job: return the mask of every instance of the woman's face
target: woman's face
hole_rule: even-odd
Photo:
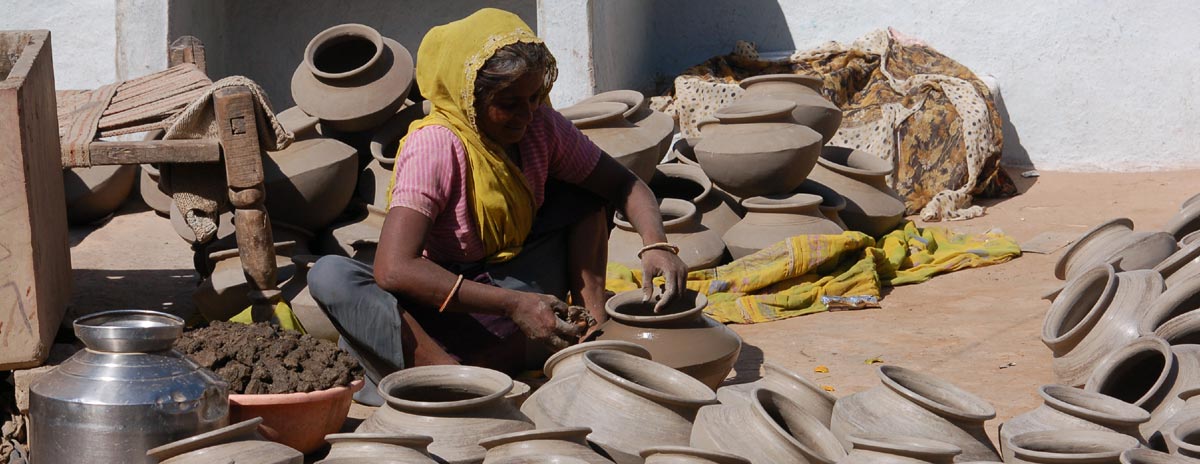
[[[508,86],[499,90],[488,103],[478,110],[477,125],[484,135],[502,145],[515,144],[524,137],[526,130],[532,119],[534,111],[540,106],[543,92],[544,72],[532,71],[526,73]]]

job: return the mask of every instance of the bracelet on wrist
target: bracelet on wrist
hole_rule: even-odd
[[[679,253],[679,247],[666,242],[659,242],[644,246],[638,251],[637,256],[640,260],[645,252],[651,250],[663,250],[668,251],[676,255]]]

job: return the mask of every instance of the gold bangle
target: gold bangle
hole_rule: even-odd
[[[671,244],[667,242],[658,242],[643,247],[638,251],[637,255],[638,259],[642,259],[642,255],[647,251],[656,249],[669,251],[674,254],[678,255],[679,251],[679,247]]]
[[[448,306],[453,297],[457,293],[461,286],[464,280],[464,276],[461,273],[444,301],[438,309],[438,312],[443,312]]]

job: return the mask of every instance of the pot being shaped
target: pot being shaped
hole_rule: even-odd
[[[350,146],[330,138],[313,138],[295,142],[284,150],[269,153],[263,158],[264,180],[266,192],[265,203],[271,219],[281,221],[311,231],[321,230],[341,214],[354,194],[358,173],[357,151]]]
[[[1143,318],[1147,313],[1148,303],[1158,297],[1164,290],[1163,278],[1158,273],[1148,270],[1141,270],[1117,273],[1111,265],[1102,264],[1070,280],[1062,292],[1052,303],[1043,324],[1042,341],[1054,354],[1053,368],[1059,384],[1073,386],[1082,386],[1098,362],[1114,350],[1139,337]]]
[[[742,204],[747,210],[745,217],[722,236],[732,257],[738,259],[752,254],[794,236],[811,235],[841,234],[844,230],[821,214],[819,207],[823,200],[817,195],[797,193],[793,194],[751,197],[743,200]]]
[[[434,439],[428,450],[434,457],[448,463],[477,463],[483,461],[486,450],[478,444],[481,440],[503,434],[532,430],[534,426],[506,396],[513,388],[513,380],[503,373],[489,369],[469,366],[421,366],[406,369],[390,374],[379,382],[379,393],[387,402],[358,427],[358,432],[378,432],[427,435]]]
[[[666,148],[660,149],[661,142],[658,135],[640,128],[628,120],[624,116],[631,108],[627,103],[607,102],[582,103],[561,109],[560,113],[569,120],[586,136],[599,147],[636,175],[644,182],[649,182],[652,178],[656,167]]]
[[[663,222],[663,228],[669,243],[679,247],[678,257],[687,265],[689,271],[712,268],[720,264],[725,254],[725,244],[720,235],[704,226],[699,220],[696,206],[685,200],[667,198],[660,201],[659,207]],[[618,229],[610,232],[609,245],[609,261],[619,263],[634,269],[641,269],[641,261],[637,253],[643,246],[643,242],[633,225],[619,214],[613,219]]]
[[[1017,416],[1002,424],[999,434],[1002,454],[1006,461],[1012,459],[1012,447],[1007,443],[1013,437],[1027,432],[1061,430],[1091,430],[1115,432],[1133,437],[1140,442],[1144,442],[1138,426],[1150,420],[1150,414],[1141,408],[1117,399],[1099,393],[1058,385],[1046,385],[1039,388],[1038,392],[1043,399],[1043,404],[1037,408]]]
[[[324,437],[341,429],[347,417],[353,394],[363,388],[364,380],[355,380],[346,386],[339,386],[319,391],[278,394],[230,394],[229,399],[231,420],[244,420],[261,416],[263,420],[257,431],[267,439],[294,448],[305,454],[312,453],[325,445]]]
[[[839,108],[820,94],[823,82],[819,77],[793,74],[769,74],[749,77],[738,83],[745,91],[740,99],[786,100],[797,104],[792,111],[792,118],[798,123],[814,130],[822,135],[822,144],[827,143],[838,130],[843,116]]]
[[[952,464],[955,457],[963,451],[954,445],[934,440],[890,434],[879,436],[854,436],[850,437],[852,448],[846,458],[839,460],[837,464]]]
[[[284,299],[288,302],[294,314],[301,324],[306,333],[315,337],[335,342],[339,341],[340,335],[328,317],[311,296],[308,286],[307,277],[308,272],[319,257],[314,255],[297,255],[290,258],[295,269],[293,277],[280,286]]]
[[[642,303],[643,294],[641,289],[618,294],[607,301],[605,308],[610,319],[602,324],[598,332],[597,340],[621,340],[639,344],[648,350],[653,360],[679,370],[699,380],[713,391],[727,376],[740,353],[742,341],[739,336],[726,326],[717,322],[702,312],[709,302],[705,296],[687,289],[673,302],[658,313],[654,312],[655,299],[649,302]]]
[[[1181,208],[1168,222],[1163,231],[1170,234],[1178,240],[1182,240],[1187,235],[1200,229],[1200,203],[1192,201],[1184,204]]]
[[[374,29],[360,24],[344,24],[329,28],[316,35],[305,48],[303,61],[294,72],[291,83],[292,95],[298,106],[306,113],[320,119],[326,125],[341,132],[357,132],[377,127],[394,114],[403,104],[412,84],[414,73],[413,58],[407,49],[394,40],[383,37]]]
[[[228,385],[216,375],[171,348],[183,331],[184,321],[178,317],[154,311],[118,310],[84,316],[74,321],[75,334],[87,347],[33,382],[29,390],[30,422],[29,426],[30,450],[39,463],[78,463],[84,455],[87,462],[157,463],[145,453],[153,448],[226,426],[229,420]]]
[[[324,460],[319,462],[324,463],[339,459],[349,459],[353,458],[362,459],[366,462],[377,462],[383,460],[390,460],[414,464],[433,464],[438,462],[428,454],[427,447],[434,441],[430,436],[386,433],[339,433],[327,435],[325,439],[331,446]]]
[[[385,209],[367,205],[364,209],[360,209],[351,219],[331,226],[318,237],[317,247],[321,254],[330,254],[349,257],[368,264],[372,264],[387,213]]]
[[[1200,243],[1186,243],[1180,242],[1180,249],[1152,268],[1164,277],[1168,288],[1182,283],[1200,274]]]
[[[844,223],[840,217],[840,212],[845,209],[847,203],[845,198],[831,188],[813,179],[807,179],[793,193],[813,194],[821,197],[822,199],[819,209],[824,216],[843,230],[849,230],[849,227]]]
[[[1104,263],[1114,264],[1120,270],[1152,269],[1172,254],[1179,250],[1179,246],[1173,236],[1164,232],[1133,232],[1133,222],[1125,217],[1108,221],[1094,227],[1073,242],[1064,252],[1056,264],[1055,276],[1060,279],[1070,279],[1092,268]]]
[[[657,140],[657,155],[660,160],[666,155],[671,143],[672,138],[676,130],[676,125],[673,117],[662,112],[656,111],[649,107],[649,101],[640,92],[632,90],[615,90],[598,94],[580,101],[581,104],[601,102],[616,102],[625,104],[629,107],[623,114],[626,120],[633,124],[649,138]]]
[[[142,164],[141,169],[138,187],[140,196],[145,204],[160,216],[168,218],[172,200],[171,196],[167,192],[163,190],[159,182],[160,176],[160,172],[157,168],[150,164]]]
[[[754,463],[812,463],[833,464],[846,456],[845,450],[831,431],[816,418],[806,413],[802,407],[782,394],[764,389],[753,390],[751,401],[740,405],[715,405],[702,408],[696,419],[696,425],[691,434],[690,446],[724,452],[744,457]]]
[[[263,440],[256,432],[258,425],[262,422],[262,418],[255,418],[148,450],[146,454],[157,462],[164,464],[205,464],[217,462],[231,462],[251,464],[300,464],[304,462],[304,455],[296,450],[281,444]]]
[[[1150,302],[1141,321],[1140,332],[1143,335],[1157,334],[1173,345],[1188,343],[1196,343],[1200,338],[1199,334],[1195,334],[1196,324],[1200,314],[1195,310],[1200,309],[1200,279],[1191,279],[1169,288]]]
[[[360,199],[377,208],[387,209],[390,202],[390,186],[400,139],[406,136],[410,125],[428,114],[429,105],[427,101],[423,104],[410,104],[393,116],[373,133],[369,147],[372,159],[360,175],[357,188]]]
[[[750,464],[750,461],[742,457],[726,453],[683,446],[659,446],[644,449],[640,454],[645,460],[645,464]]]
[[[1165,453],[1145,448],[1135,448],[1126,451],[1121,454],[1120,459],[1120,464],[1193,464],[1196,462],[1189,458]]]
[[[63,170],[63,182],[65,190],[68,223],[74,226],[90,224],[105,218],[114,213],[129,196],[138,180],[138,165],[122,165],[98,166],[82,168],[71,168]]]
[[[698,410],[703,406],[716,403],[715,395],[711,389],[690,376],[659,363],[621,352],[608,350],[592,350],[583,355],[586,371],[577,378],[576,393],[566,407],[563,427],[590,427],[593,431],[587,438],[618,463],[641,463],[640,451],[650,446],[671,445],[686,445]]]
[[[212,253],[209,257],[215,263],[211,275],[202,281],[193,293],[193,297],[198,312],[208,321],[226,321],[249,307],[251,303],[248,293],[250,290],[237,249]],[[286,282],[295,274],[296,268],[289,258],[276,252],[277,281]]]
[[[538,428],[557,428],[563,423],[567,406],[574,396],[579,375],[587,371],[583,359],[583,354],[595,350],[609,350],[621,352],[646,359],[651,359],[649,351],[640,345],[628,341],[612,340],[584,342],[561,350],[548,358],[544,365],[543,372],[550,380],[531,394],[525,402],[520,406],[521,412],[530,418]]]
[[[762,367],[762,378],[751,383],[721,386],[717,391],[718,400],[725,405],[740,405],[750,401],[752,392],[756,389],[761,388],[779,393],[793,400],[807,413],[816,418],[827,427],[830,425],[833,409],[837,398],[806,378],[771,362],[765,362]]]
[[[1172,347],[1163,339],[1153,336],[1144,336],[1115,351],[1101,361],[1088,380],[1085,389],[1110,396],[1142,408],[1151,413],[1151,418],[1139,427],[1143,437],[1152,437],[1173,415],[1184,407],[1185,401],[1179,397],[1180,393],[1200,383],[1200,345],[1180,345]]]
[[[480,442],[480,446],[488,450],[482,464],[494,464],[508,459],[551,455],[569,457],[591,464],[608,464],[612,462],[588,446],[587,438],[592,429],[585,427],[569,427],[563,428],[541,429],[507,434],[489,438]]]
[[[1030,432],[1012,437],[1011,442],[1014,457],[1005,463],[1039,464],[1120,464],[1120,456],[1124,451],[1140,446],[1139,442],[1134,438],[1117,433],[1101,431],[1059,430]]]
[[[712,183],[702,169],[696,166],[675,163],[658,165],[657,170],[649,184],[650,188],[659,199],[669,198],[689,201],[695,205],[700,222],[705,227],[721,236],[741,219],[740,207],[734,208],[737,202],[727,193],[714,189]]]
[[[893,173],[893,167],[889,162],[864,151],[825,145],[815,167],[809,177],[841,194],[846,202],[845,208],[839,212],[839,216],[849,228],[878,238],[894,229],[902,222],[905,212],[905,205],[898,194],[887,184],[887,177]]]
[[[849,436],[889,434],[903,430],[905,435],[946,442],[962,449],[963,453],[956,458],[955,462],[974,461],[998,461],[1000,457],[984,430],[984,422],[995,417],[995,410],[986,401],[939,378],[897,366],[885,365],[877,369],[883,385],[839,399],[835,405],[830,428],[847,449],[850,445]]]
[[[795,123],[791,118],[791,112],[796,104],[784,101],[752,100],[735,103],[717,111],[712,119],[702,120],[699,125],[703,138],[695,147],[696,156],[703,170],[715,184],[736,196],[745,197],[788,193],[799,187],[813,169],[821,150],[821,135],[811,129]]]

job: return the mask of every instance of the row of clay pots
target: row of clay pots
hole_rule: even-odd
[[[667,115],[649,108],[648,101],[640,92],[629,90],[618,90],[598,94],[569,107],[560,109],[561,114],[573,123],[580,131],[605,152],[646,182],[650,182],[655,172],[655,167],[667,152],[675,127],[674,119]]]

